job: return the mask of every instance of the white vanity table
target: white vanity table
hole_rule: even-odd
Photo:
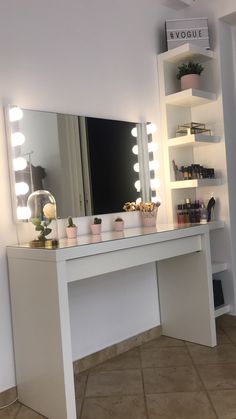
[[[106,232],[99,236],[82,236],[74,241],[62,240],[56,250],[42,249],[32,249],[27,246],[12,246],[7,249],[10,279],[17,382],[19,401],[51,419],[76,419],[74,384],[72,358],[68,289],[69,283],[104,274],[157,261],[161,322],[163,334],[209,346],[216,346],[216,340],[212,283],[212,275],[208,225],[185,226],[181,228],[170,225],[162,225],[155,228],[135,228],[127,229],[123,232]]]

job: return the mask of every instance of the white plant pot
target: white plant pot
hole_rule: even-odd
[[[92,224],[90,225],[91,231],[91,233],[94,235],[100,235],[101,233],[101,224]]]
[[[114,226],[114,230],[117,231],[123,231],[124,229],[124,221],[114,221],[113,226]]]
[[[181,90],[184,90],[192,88],[195,89],[200,89],[200,75],[196,74],[188,74],[183,76],[182,75],[180,82],[181,80]]]
[[[67,237],[68,239],[72,239],[77,237],[77,227],[66,227],[66,231]]]

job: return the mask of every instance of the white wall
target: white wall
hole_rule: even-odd
[[[24,108],[45,110],[127,120],[147,120],[159,123],[158,93],[156,63],[156,53],[163,51],[164,27],[164,19],[175,17],[176,12],[161,6],[157,0],[66,0],[55,0],[36,2],[29,0],[1,0],[0,29],[0,47],[1,55],[0,78],[0,97],[3,103],[14,103]],[[2,180],[0,187],[1,197],[0,298],[0,392],[14,385],[13,352],[11,338],[10,311],[5,254],[5,245],[16,241],[15,230],[11,220],[11,211],[7,165],[4,134],[1,130],[0,145],[0,176]],[[150,276],[144,281],[147,294],[156,293],[156,287],[153,279],[154,272],[149,272]],[[158,313],[152,311],[145,324],[145,328],[158,323]],[[160,220],[164,218],[165,208],[164,203],[160,210]],[[129,334],[138,331],[136,326],[128,330]],[[145,306],[138,305],[140,309],[145,317]],[[118,337],[127,337],[126,329]],[[113,281],[114,290],[117,284]]]

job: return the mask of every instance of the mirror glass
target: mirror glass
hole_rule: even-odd
[[[69,215],[75,217],[89,215],[121,212],[125,201],[136,201],[141,196],[140,189],[140,173],[141,167],[137,151],[138,133],[140,129],[138,123],[53,113],[23,109],[23,117],[18,121],[17,131],[24,134],[25,141],[21,144],[14,148],[18,158],[24,158],[28,164],[24,169],[15,171],[15,180],[18,185],[29,184],[29,191],[23,194],[17,193],[17,205],[25,206],[29,195],[33,191],[40,189],[45,189],[51,192],[56,200],[58,217],[65,218]]]

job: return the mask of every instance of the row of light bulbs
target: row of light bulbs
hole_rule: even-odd
[[[156,178],[150,179],[150,186],[152,191],[155,191],[160,188],[160,179],[155,177]],[[159,161],[155,160],[150,160],[149,163],[149,171],[155,171],[159,169],[160,165]],[[155,133],[157,129],[155,124],[151,123],[147,123],[149,124],[146,124],[146,131],[147,135],[149,135]],[[148,145],[148,153],[153,152],[153,153],[157,151],[158,147],[158,146],[156,142],[149,142]],[[134,185],[138,193],[141,191],[141,184],[140,180],[137,180]],[[138,133],[137,127],[134,127],[131,131],[131,135],[137,139]],[[133,167],[134,171],[138,173],[140,172],[140,167],[139,163],[135,163]],[[138,149],[138,145],[134,145],[132,149],[133,154],[138,155],[139,151]],[[152,201],[156,202],[156,197],[152,197]],[[137,203],[141,201],[141,197],[136,200]]]
[[[10,125],[10,129],[11,145],[13,148],[13,150],[25,143],[25,138],[24,134],[19,131],[18,123],[23,117],[23,113],[22,109],[17,106],[10,106],[8,114]],[[27,161],[24,157],[18,156],[20,157],[14,157],[12,164],[14,172],[18,172],[26,169],[27,165]],[[17,197],[26,195],[29,191],[29,185],[25,182],[15,182],[15,193]],[[27,206],[21,206],[17,205],[17,220],[25,220],[29,218],[29,210]],[[17,154],[14,151],[13,154]]]

